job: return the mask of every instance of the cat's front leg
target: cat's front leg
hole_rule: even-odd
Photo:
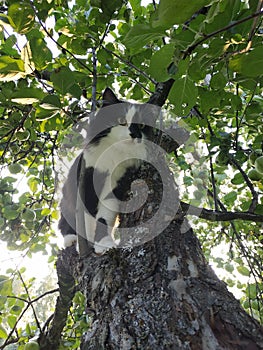
[[[109,249],[117,247],[117,245],[112,236],[114,226],[116,221],[117,213],[117,203],[115,199],[107,199],[104,203],[100,203],[96,217],[96,226],[94,240],[94,249],[97,254],[101,254],[105,253]]]

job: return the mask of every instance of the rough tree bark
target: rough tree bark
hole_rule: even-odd
[[[263,349],[263,332],[261,326],[242,309],[239,303],[227,289],[225,283],[219,280],[204,258],[199,242],[178,206],[179,200],[173,177],[165,164],[164,158],[161,154],[156,162],[162,162],[162,177],[151,164],[145,164],[137,175],[148,183],[147,200],[144,206],[133,215],[121,215],[121,226],[126,227],[139,225],[154,216],[162,201],[164,191],[168,197],[168,205],[161,210],[162,223],[159,219],[149,227],[149,237],[154,237],[146,242],[131,248],[115,249],[100,257],[93,254],[78,262],[72,249],[67,248],[68,255],[63,254],[59,257],[67,263],[71,253],[73,263],[69,266],[70,272],[78,282],[80,288],[87,300],[87,310],[93,310],[93,320],[91,328],[87,330],[83,336],[81,350],[149,350],[187,349],[192,350],[252,350]],[[167,93],[160,85],[155,96],[150,102],[161,104],[165,99],[161,92]],[[165,221],[169,224],[161,233],[155,236],[161,224]],[[134,233],[134,242],[140,237],[135,228]],[[173,213],[172,202],[177,209],[177,214]]]
[[[227,289],[225,283],[219,280],[204,258],[199,242],[183,217],[179,214],[160,235],[142,245],[137,246],[131,249],[116,249],[101,257],[91,255],[83,262],[82,274],[78,268],[73,268],[73,273],[78,280],[80,288],[86,296],[88,308],[94,309],[94,315],[92,327],[84,334],[81,349],[86,350],[115,349],[126,350],[130,349],[151,350],[171,349],[212,350],[249,350],[263,349],[263,334],[261,326],[243,310],[239,303]],[[162,199],[162,188],[161,179],[151,165],[146,165],[141,169],[140,177],[145,179],[151,191],[144,208],[155,207]],[[121,222],[123,226],[134,224],[150,215],[146,208],[143,215],[124,216]],[[173,178],[167,171],[166,186],[174,189]],[[176,191],[171,190],[171,197],[176,195]]]

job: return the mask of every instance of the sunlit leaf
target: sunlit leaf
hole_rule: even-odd
[[[229,65],[232,70],[241,74],[248,77],[257,77],[263,74],[263,47],[259,46],[254,49],[250,52],[237,55],[231,57]]]
[[[61,103],[59,98],[58,95],[47,95],[42,101],[40,105],[42,108],[46,109],[50,109],[52,110],[61,108]]]
[[[59,220],[60,214],[58,210],[54,210],[51,212],[51,216],[52,218],[57,220],[58,218]]]
[[[52,58],[52,54],[50,50],[46,45],[43,39],[44,38],[33,37],[32,36],[30,40],[30,46],[32,54],[32,63],[33,61],[36,68],[36,69],[41,70],[45,68],[50,61],[51,63]]]
[[[41,214],[42,216],[46,216],[50,214],[51,210],[50,208],[44,208],[43,210],[42,208]]]
[[[170,91],[169,96],[170,101],[175,105],[175,112],[179,115],[187,115],[196,102],[197,96],[197,89],[194,83],[189,77],[190,76],[186,75],[177,80]]]
[[[14,59],[8,56],[0,55],[0,81],[9,81],[15,79],[21,78],[25,75],[24,68],[24,63],[23,61],[18,59]]]
[[[40,101],[45,95],[45,94],[41,89],[33,88],[25,88],[14,93],[12,96],[11,100],[14,102],[25,105]]]
[[[7,318],[7,322],[8,324],[11,329],[15,326],[17,319],[18,318],[12,315],[9,315]]]
[[[7,338],[7,333],[4,327],[0,325],[0,338],[5,339]]]
[[[30,189],[33,193],[36,192],[38,187],[39,181],[37,178],[32,177],[28,179],[28,182],[27,182]]]
[[[190,1],[186,3],[184,0],[160,0],[158,11],[158,15],[157,19],[154,23],[154,27],[163,26],[167,28],[173,25],[183,23],[191,18],[194,13],[199,10],[204,6],[208,5],[212,0],[206,0]]]
[[[32,8],[29,4],[25,3],[18,2],[10,5],[8,9],[8,14],[10,22],[13,28],[14,28],[17,33],[24,34],[31,30],[34,25],[35,16],[34,12]]]
[[[244,266],[240,266],[242,265],[238,266],[237,265],[237,270],[241,275],[246,276],[250,276],[250,272],[248,268]]]

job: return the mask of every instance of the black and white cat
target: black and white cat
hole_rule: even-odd
[[[64,246],[70,246],[76,242],[77,234],[94,245],[95,252],[100,254],[117,245],[112,236],[113,229],[120,206],[120,201],[124,200],[132,181],[132,175],[139,167],[143,160],[147,160],[147,147],[146,142],[149,138],[152,128],[144,123],[147,112],[144,104],[122,103],[108,87],[103,94],[103,106],[90,124],[88,130],[88,144],[80,155],[75,161],[69,172],[68,178],[63,187],[63,197],[61,201],[61,217],[59,223],[59,228],[64,238]]]

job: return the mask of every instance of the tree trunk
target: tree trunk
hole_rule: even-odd
[[[149,188],[147,200],[143,208],[132,215],[121,216],[121,227],[137,225],[155,215],[153,208],[160,208],[160,204],[163,200],[163,193],[168,189],[170,207],[163,208],[167,213],[161,212],[162,222],[158,219],[151,227],[152,239],[133,247],[112,250],[100,257],[91,255],[81,262],[82,272],[79,272],[79,266],[73,267],[73,273],[78,280],[80,288],[87,298],[87,310],[94,310],[92,326],[84,335],[81,350],[101,350],[105,349],[126,350],[132,349],[145,350],[179,349],[204,350],[226,349],[249,350],[263,349],[263,334],[261,326],[243,310],[239,303],[227,289],[225,283],[218,279],[204,258],[199,242],[190,227],[179,212],[171,219],[172,201],[175,208],[178,200],[172,176],[167,169],[161,176],[150,164],[144,166],[140,172],[140,177],[146,180]],[[169,219],[169,225],[159,234],[155,236],[160,224]],[[135,237],[138,230],[134,229]]]

